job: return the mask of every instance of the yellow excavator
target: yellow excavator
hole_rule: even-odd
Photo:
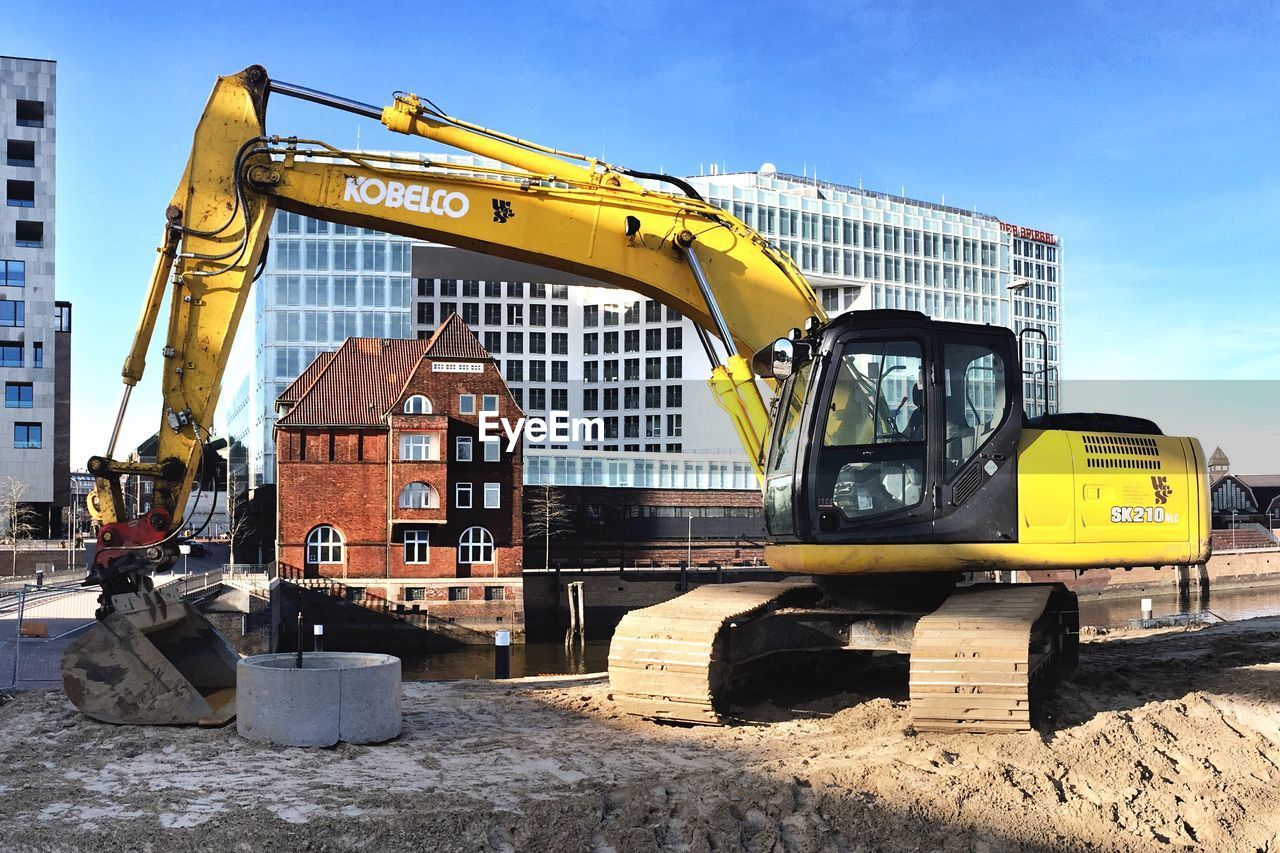
[[[189,160],[171,204],[137,332],[123,370],[125,392],[105,456],[90,459],[99,544],[86,583],[102,586],[98,624],[66,651],[63,669],[65,692],[86,715],[118,723],[221,723],[234,716],[235,652],[171,586],[154,587],[150,575],[175,561],[197,462],[211,445],[210,426],[232,339],[267,248],[268,226],[276,209],[478,251],[574,273],[652,297],[693,320],[711,363],[711,387],[761,476],[772,569],[815,577],[812,583],[749,583],[700,588],[665,603],[627,614],[615,632],[608,659],[612,695],[624,711],[659,720],[723,723],[738,686],[835,650],[909,653],[911,709],[918,730],[999,731],[1030,726],[1032,688],[1072,669],[1078,648],[1075,596],[1059,584],[972,584],[984,573],[1193,563],[1207,557],[1209,528],[1204,455],[1196,439],[1164,436],[1150,421],[1110,414],[1024,414],[1020,340],[1007,328],[937,321],[915,312],[876,310],[827,317],[795,263],[759,233],[703,198],[684,181],[549,148],[450,116],[427,99],[400,92],[382,109],[273,79],[255,66],[218,81],[198,124]],[[421,136],[500,165],[461,167],[425,156],[343,151],[319,141],[266,133],[267,103],[271,96],[292,97],[377,120],[396,133]],[[161,354],[163,414],[156,464],[115,460],[120,424],[167,295],[170,321]],[[120,492],[123,475],[154,480],[153,508],[130,518]]]

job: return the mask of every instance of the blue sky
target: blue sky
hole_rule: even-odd
[[[639,168],[692,174],[712,161],[737,171],[772,161],[782,169],[970,208],[1064,237],[1065,378],[1260,379],[1280,376],[1276,267],[1280,246],[1280,119],[1280,7],[1269,4],[668,3],[634,0],[625,3],[491,4],[206,4],[208,11],[186,11],[183,4],[31,3],[0,21],[0,52],[59,60],[58,289],[76,305],[72,456],[75,464],[104,447],[119,392],[118,372],[134,328],[167,203],[188,154],[190,135],[214,77],[260,62],[274,77],[382,105],[396,88],[429,96],[453,113],[512,133]],[[373,123],[276,98],[268,118],[271,132],[322,137],[338,145],[374,147],[410,147]],[[136,395],[125,438],[135,443],[156,427],[159,394],[153,376]]]

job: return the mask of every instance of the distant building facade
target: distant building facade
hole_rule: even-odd
[[[0,171],[3,175],[5,203],[0,209],[0,382],[4,387],[4,407],[0,411],[0,472],[25,486],[23,501],[32,509],[33,538],[61,538],[65,533],[70,495],[69,437],[71,304],[56,299],[55,276],[56,166],[56,64],[52,61],[0,56]]]
[[[1257,523],[1268,528],[1280,527],[1280,475],[1240,475],[1228,473],[1218,477],[1211,486],[1211,499],[1214,528],[1225,528],[1242,523]]]
[[[393,606],[420,607],[443,616],[500,615],[518,607],[522,594],[522,447],[482,439],[479,420],[484,413],[513,422],[523,415],[489,354],[457,315],[447,318],[428,339],[350,338],[334,352],[319,355],[279,396],[274,444],[279,448],[277,552],[283,572],[337,579],[362,598],[384,598]]]

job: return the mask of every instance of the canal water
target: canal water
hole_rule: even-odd
[[[608,640],[591,640],[571,644],[548,642],[513,644],[511,648],[510,675],[516,677],[555,674],[580,674],[605,671],[607,667]],[[494,649],[490,646],[464,646],[455,649],[413,657],[402,655],[402,676],[404,680],[415,681],[450,679],[492,678],[494,674]]]
[[[1206,622],[1233,621],[1280,614],[1280,584],[1262,587],[1214,591],[1202,596],[1193,593],[1189,598],[1181,598],[1177,595],[1150,596],[1155,618],[1180,614],[1201,615]],[[1142,618],[1140,598],[1085,600],[1080,602],[1080,622],[1082,626],[1121,627],[1128,625],[1130,621]]]
[[[1231,621],[1280,614],[1280,585],[1259,588],[1215,591],[1203,597],[1193,596],[1180,600],[1177,595],[1152,596],[1153,616],[1160,617],[1185,613],[1202,614],[1206,622]],[[511,650],[511,676],[516,677],[550,674],[580,674],[606,671],[607,667],[608,640],[591,640],[583,643],[538,642],[512,645]],[[414,681],[452,679],[492,678],[494,670],[494,649],[488,646],[466,646],[451,650],[418,656],[402,656],[404,679]],[[1081,626],[1122,627],[1142,617],[1140,598],[1084,600],[1080,604]]]

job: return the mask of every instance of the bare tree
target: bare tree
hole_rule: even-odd
[[[525,488],[524,514],[525,516],[524,527],[526,538],[542,537],[544,546],[544,568],[550,568],[549,554],[551,539],[567,537],[574,532],[572,507],[567,503],[565,494],[559,490],[549,486]]]
[[[7,477],[0,481],[0,520],[5,538],[11,543],[11,576],[16,576],[16,559],[20,540],[30,538],[36,528],[34,523],[36,515],[34,509],[23,499],[29,490],[28,484],[13,477]]]
[[[235,552],[236,546],[247,538],[252,528],[248,507],[247,493],[242,501],[237,487],[238,481],[233,471],[229,466],[228,470],[226,502],[228,521],[227,532],[229,548],[229,563],[230,569],[234,574],[236,561]]]

